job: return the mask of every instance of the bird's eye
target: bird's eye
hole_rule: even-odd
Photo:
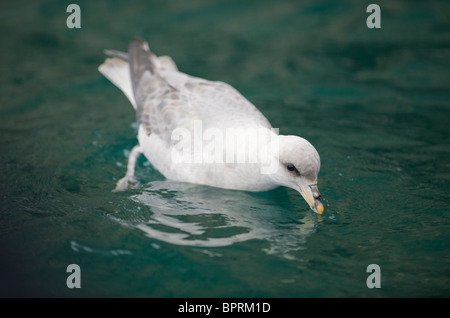
[[[289,164],[286,165],[286,166],[289,171],[296,171],[297,170],[295,166],[294,165],[289,163]]]

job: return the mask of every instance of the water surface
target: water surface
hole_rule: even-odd
[[[167,1],[106,2],[78,1],[82,14],[82,29],[66,28],[66,4],[59,1],[1,4],[0,97],[0,240],[0,296],[79,297],[450,297],[450,145],[450,45],[449,4],[444,1],[413,2],[409,1],[379,2],[382,12],[382,29],[373,30],[366,28],[366,1],[247,1],[198,1],[183,2]],[[283,188],[256,194],[167,181],[142,157],[137,161],[137,185],[121,193],[111,191],[126,171],[127,154],[137,142],[134,110],[121,92],[99,74],[96,67],[104,61],[103,48],[125,50],[132,36],[144,37],[157,54],[172,56],[180,70],[193,75],[228,82],[254,103],[283,134],[298,134],[310,140],[323,159],[318,183],[324,199],[325,212],[321,217],[310,210],[297,192]],[[78,264],[81,269],[81,289],[66,288],[67,265]],[[378,264],[381,269],[381,289],[369,289],[366,284],[368,264]]]

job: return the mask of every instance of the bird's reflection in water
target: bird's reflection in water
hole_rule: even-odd
[[[296,204],[304,205],[300,198],[293,200],[285,190],[259,194],[237,191],[218,189],[199,185],[168,181],[155,181],[145,185],[144,189],[141,193],[132,196],[133,200],[148,207],[151,211],[149,221],[132,224],[137,228],[141,230],[150,238],[181,246],[210,247],[221,247],[251,240],[262,240],[267,243],[263,249],[267,253],[289,258],[295,258],[295,252],[304,248],[307,237],[314,233],[320,217],[311,211],[307,211],[299,209],[295,210]],[[280,201],[289,203],[280,206]]]

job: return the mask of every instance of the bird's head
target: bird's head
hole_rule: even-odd
[[[317,213],[322,214],[324,209],[321,199],[321,195],[317,187],[317,181],[320,168],[320,158],[318,153],[314,147],[305,139],[297,136],[286,136],[280,135],[278,139],[278,154],[277,159],[278,169],[270,176],[274,182],[280,185],[292,188],[299,192],[311,208]]]

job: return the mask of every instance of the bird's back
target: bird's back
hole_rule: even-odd
[[[136,110],[136,119],[139,125],[139,141],[146,156],[159,171],[168,178],[178,180],[207,184],[224,188],[253,189],[253,180],[260,182],[261,177],[258,164],[252,163],[236,164],[236,162],[211,162],[207,164],[196,159],[189,162],[174,162],[170,160],[174,152],[182,152],[189,146],[194,145],[196,141],[174,138],[174,131],[181,129],[191,134],[192,138],[198,137],[199,126],[202,133],[211,129],[222,133],[222,142],[211,145],[218,140],[201,140],[201,156],[214,156],[217,151],[216,147],[222,147],[223,160],[227,157],[227,152],[236,150],[227,148],[225,133],[235,129],[262,129],[271,130],[271,125],[264,115],[235,89],[226,83],[198,78],[179,72],[175,64],[168,57],[158,57],[151,52],[146,42],[135,38],[130,42],[128,53],[108,51],[114,58],[106,60],[99,70],[125,93]],[[199,155],[198,149],[191,149],[192,158]]]

